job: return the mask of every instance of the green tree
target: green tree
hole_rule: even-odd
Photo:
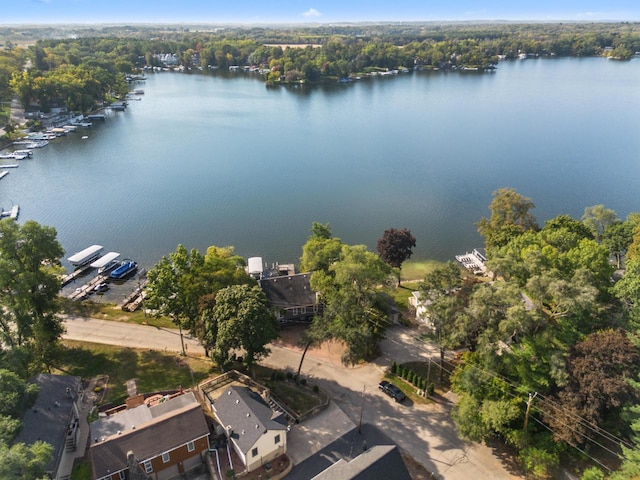
[[[320,270],[313,273],[311,280],[311,287],[320,293],[324,306],[323,316],[315,318],[312,328],[324,333],[324,338],[333,338],[345,341],[347,348],[342,360],[346,364],[354,364],[373,355],[378,340],[384,331],[388,320],[389,299],[379,290],[379,286],[386,284],[392,271],[375,253],[369,252],[365,245],[348,246],[343,244],[338,260],[332,263],[327,271]]]
[[[224,368],[229,364],[231,350],[244,350],[244,364],[255,378],[254,366],[260,359],[269,354],[270,350],[266,346],[278,337],[279,323],[271,311],[265,295],[258,286],[234,285],[222,289],[217,293],[212,317],[217,323],[216,327],[217,331],[214,354],[217,363]]]
[[[407,228],[397,229],[392,228],[385,231],[377,243],[377,250],[382,260],[392,267],[398,269],[398,286],[401,286],[401,269],[402,263],[410,258],[412,254],[412,250],[416,245],[416,239]]]
[[[632,222],[627,220],[623,222],[619,221],[615,221],[607,226],[604,230],[602,236],[602,242],[609,250],[611,254],[615,256],[617,268],[621,269],[622,258],[633,241],[633,233],[635,226]]]
[[[463,284],[460,267],[452,262],[448,262],[443,266],[437,268],[426,274],[424,279],[419,285],[420,298],[426,302],[426,314],[432,329],[430,336],[437,344],[440,350],[440,381],[443,382],[444,360],[446,350],[454,348],[460,344],[461,340],[460,332],[456,324],[456,318],[462,311],[464,304],[459,291]]]
[[[56,238],[56,230],[51,227],[42,226],[33,221],[28,221],[21,225],[10,219],[0,220],[0,302],[3,306],[0,316],[0,332],[3,347],[11,349],[20,348],[29,349],[31,360],[39,367],[52,367],[57,351],[57,341],[63,332],[61,320],[56,315],[59,309],[58,298],[61,270],[59,263],[63,250]]]
[[[302,256],[300,260],[300,269],[304,272],[311,272],[319,270],[328,271],[332,263],[338,260],[343,244],[339,238],[333,237],[330,225],[317,222],[313,222],[310,230],[311,234],[302,249]]]
[[[167,257],[163,257],[160,262],[150,269],[147,275],[148,281],[146,303],[148,308],[154,310],[156,316],[168,316],[180,330],[180,335],[182,354],[186,354],[182,330],[195,330],[199,317],[200,298],[207,293],[207,288],[201,274],[205,259],[195,248],[188,252],[184,246],[179,245],[176,250]]]
[[[483,217],[477,224],[479,233],[485,238],[485,243],[488,251],[490,252],[494,249],[505,245],[514,237],[528,230],[537,230],[538,226],[535,219],[529,211],[535,207],[532,200],[519,194],[512,188],[503,188],[493,192],[493,199],[489,207],[491,212],[490,218]]]
[[[582,219],[583,223],[591,230],[596,240],[600,241],[606,229],[618,219],[615,211],[606,208],[601,204],[590,207],[586,207]]]
[[[0,478],[19,480],[42,480],[46,479],[44,470],[46,465],[51,459],[53,452],[53,447],[45,442],[38,441],[28,447],[22,443],[15,444],[10,447],[0,442]]]

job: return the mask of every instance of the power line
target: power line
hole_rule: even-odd
[[[612,469],[611,469],[595,458],[590,455],[586,452],[570,442],[566,441],[566,443],[580,452],[593,461],[607,470],[607,471],[612,472]],[[534,416],[533,415],[532,419],[548,430],[553,434],[556,434],[553,430]]]

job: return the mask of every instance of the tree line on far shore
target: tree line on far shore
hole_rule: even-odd
[[[601,55],[626,60],[640,50],[640,24],[626,22],[591,24],[512,24],[401,24],[280,28],[232,28],[199,30],[135,27],[128,28],[106,27],[102,29],[79,28],[73,38],[41,39],[27,48],[17,47],[10,42],[0,54],[0,101],[7,102],[15,92],[26,108],[33,103],[46,113],[53,107],[65,107],[71,111],[86,112],[114,99],[123,97],[127,90],[123,75],[138,72],[145,66],[227,69],[231,66],[254,66],[260,68],[267,84],[333,82],[341,78],[404,68],[492,70],[500,58],[512,59],[522,55],[588,56]],[[169,54],[173,59],[170,65],[164,63],[161,56]],[[2,110],[0,121],[4,124],[8,119],[8,111]]]

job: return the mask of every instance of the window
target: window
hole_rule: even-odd
[[[188,452],[193,452],[195,449],[195,445],[194,441],[191,441],[187,443],[187,448]]]
[[[304,306],[300,308],[302,314],[306,314],[307,311],[306,306]]]
[[[279,434],[274,437],[274,442],[275,444],[279,444],[280,442],[280,436]]]
[[[125,474],[123,470],[119,471],[119,480],[125,480]]]
[[[162,454],[162,457],[163,463],[168,463],[170,460],[170,456],[169,452],[166,452]]]
[[[255,457],[258,455],[258,449],[257,447],[252,450],[252,456]]]
[[[145,461],[143,465],[146,473],[151,473],[153,472],[153,468],[151,462],[149,461]]]

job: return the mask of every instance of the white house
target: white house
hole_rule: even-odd
[[[275,412],[267,405],[259,394],[244,386],[230,386],[224,392],[211,406],[215,417],[225,430],[230,443],[249,471],[255,470],[255,469],[287,452],[287,436],[288,426],[284,417],[280,412]]]

